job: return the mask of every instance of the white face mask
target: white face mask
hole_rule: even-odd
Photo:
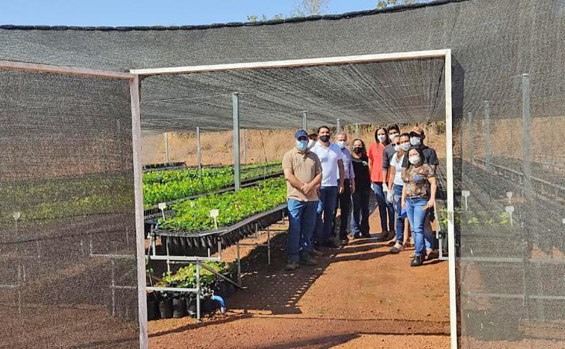
[[[346,146],[346,141],[338,141],[337,144],[341,149],[344,149]]]
[[[307,149],[311,149],[315,144],[317,142],[313,141],[315,140],[309,139]]]
[[[412,137],[410,138],[410,142],[413,146],[417,146],[421,144],[421,138],[419,137]]]
[[[377,137],[378,141],[382,143],[383,142],[386,140],[386,135],[378,135]]]
[[[394,151],[397,152],[401,149],[400,148],[399,145],[394,145]]]
[[[411,164],[416,165],[420,163],[421,161],[421,160],[420,156],[411,156],[409,159],[409,161]]]
[[[392,134],[389,134],[389,138],[391,142],[395,139],[394,138],[398,137],[400,135],[396,133]]]
[[[411,144],[409,143],[404,143],[399,145],[399,148],[405,151],[409,151],[411,147]]]

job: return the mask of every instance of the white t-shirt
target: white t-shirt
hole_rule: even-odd
[[[329,143],[329,147],[325,147],[318,141],[311,150],[313,152],[319,157],[322,167],[322,179],[321,186],[323,187],[338,186],[338,177],[337,175],[339,171],[338,163],[339,159],[343,161],[343,156],[340,147],[333,143]]]
[[[404,183],[401,177],[402,175],[402,165],[405,154],[400,159],[396,158],[398,153],[395,153],[390,161],[390,165],[395,167],[395,177],[393,183],[396,185],[404,186]]]

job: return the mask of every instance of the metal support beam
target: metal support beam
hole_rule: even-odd
[[[469,111],[468,115],[466,143],[467,149],[467,158],[470,163],[473,163],[474,153],[473,149],[474,145],[473,132],[473,114]]]
[[[457,316],[458,312],[457,307],[456,270],[455,226],[454,213],[454,193],[453,148],[453,125],[452,92],[452,64],[451,49],[445,54],[445,65],[444,69],[445,79],[445,99],[446,121],[446,156],[447,168],[446,172],[447,180],[447,210],[448,218],[447,222],[448,234],[448,249],[449,257],[448,266],[450,298],[450,340],[452,349],[457,349],[458,345],[457,340],[458,336],[457,329]]]
[[[339,133],[341,130],[341,123],[340,119],[336,119],[336,133]]]
[[[240,170],[240,140],[239,109],[239,93],[236,92],[232,94],[233,108],[233,133],[234,145],[233,149],[234,159],[234,183],[235,191],[239,191],[241,187]]]
[[[487,172],[490,171],[492,162],[491,137],[490,128],[490,108],[489,101],[484,101],[484,113],[485,121],[484,119],[485,149],[485,156],[486,164],[485,168]]]
[[[196,130],[197,149],[197,167],[200,171],[202,165],[201,156],[201,144],[200,131],[200,127],[197,127]]]
[[[531,147],[531,123],[530,100],[530,78],[529,74],[522,74],[522,107],[523,129],[523,166],[525,195],[532,195],[532,182],[531,184],[532,171],[533,153]]]
[[[359,124],[357,122],[355,125],[355,138],[359,138],[360,136],[359,128]]]
[[[164,134],[164,138],[165,156],[165,163],[169,163],[170,161],[169,147],[168,138],[168,134],[166,131]]]
[[[303,111],[302,128],[307,131],[308,127],[307,118],[307,111]]]
[[[243,136],[243,164],[245,164],[247,163],[246,156],[246,137],[246,129],[244,129],[242,130]]]

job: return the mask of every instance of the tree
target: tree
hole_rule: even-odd
[[[299,0],[296,4],[294,9],[290,12],[290,17],[304,17],[314,15],[319,15],[327,13],[330,0]],[[246,17],[249,22],[265,21],[270,20],[277,20],[284,19],[286,15],[278,14],[269,19],[265,14],[260,16],[253,14]]]
[[[420,0],[379,0],[377,4],[377,9],[382,9],[390,7],[398,6],[403,5],[408,5],[421,2]],[[429,3],[430,0],[428,0]]]

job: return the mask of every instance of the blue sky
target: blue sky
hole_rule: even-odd
[[[296,6],[299,0],[152,0],[0,0],[0,24],[37,25],[113,26],[154,25],[190,25],[247,21],[247,15],[253,14],[272,16],[281,13],[288,16]],[[330,0],[329,7],[329,13],[336,13],[372,9],[376,8],[377,0]]]

